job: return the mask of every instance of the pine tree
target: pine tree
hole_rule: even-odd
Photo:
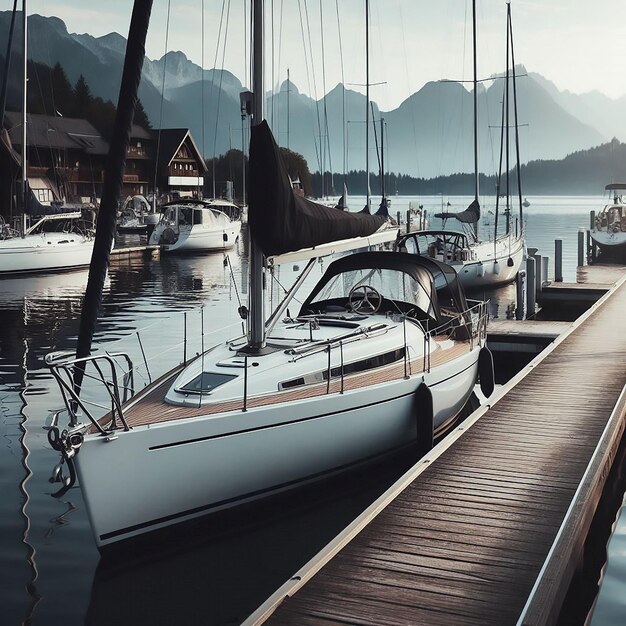
[[[152,127],[151,123],[140,99],[138,99],[136,104],[134,116],[134,124],[139,126],[146,130],[150,130]]]
[[[73,111],[72,113],[74,117],[83,118],[88,117],[88,111],[92,102],[92,96],[84,76],[81,74],[78,79],[74,88],[73,97],[74,95]]]
[[[52,116],[58,113],[62,115],[69,115],[72,109],[73,105],[74,96],[72,87],[62,66],[57,62],[51,71],[51,102],[52,106],[49,112]]]

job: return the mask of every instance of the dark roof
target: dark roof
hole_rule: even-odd
[[[150,131],[138,125],[133,124],[131,130],[131,139],[141,139],[152,140],[153,136]]]
[[[158,166],[169,166],[182,143],[188,138],[190,147],[195,154],[196,159],[199,163],[203,171],[207,171],[206,164],[188,129],[184,128],[179,128],[175,129],[152,129],[152,137],[158,149]]]
[[[106,155],[109,149],[109,145],[100,134],[87,120],[72,118],[33,114],[28,114],[27,119],[27,142],[29,146],[59,149],[78,149],[93,155]],[[17,112],[6,112],[5,117],[5,125],[14,146],[21,146],[22,140],[22,114]]]

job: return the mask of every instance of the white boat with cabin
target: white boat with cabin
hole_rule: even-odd
[[[473,5],[473,32],[474,82],[473,99],[474,125],[474,198],[468,208],[459,212],[442,211],[434,216],[443,219],[444,229],[439,231],[426,231],[407,234],[398,241],[398,248],[417,254],[423,254],[450,264],[456,271],[465,289],[488,289],[514,280],[526,255],[519,153],[515,66],[513,53],[510,5],[507,5],[507,54],[503,106],[500,160],[500,169],[497,179],[495,221],[492,241],[479,238],[478,227],[481,211],[479,195],[478,136],[478,122],[476,44],[476,16],[474,0]],[[513,106],[515,135],[517,187],[519,218],[513,223],[511,212],[511,194],[509,156],[509,111],[510,107],[509,86],[511,81],[513,88]],[[505,203],[505,232],[498,233],[498,220],[503,156],[506,162],[505,187],[504,191]],[[456,219],[467,231],[444,230],[448,219]],[[512,81],[509,71],[512,66]]]
[[[60,450],[66,463],[75,464],[97,543],[100,547],[211,512],[255,500],[400,451],[449,428],[469,397],[476,382],[480,359],[488,355],[485,346],[487,313],[485,303],[468,304],[453,268],[434,260],[405,253],[386,251],[355,253],[334,261],[294,316],[287,311],[306,274],[321,255],[393,241],[398,233],[378,216],[342,213],[288,193],[288,206],[337,217],[336,223],[323,223],[328,233],[357,233],[356,237],[325,243],[312,231],[317,219],[291,222],[280,190],[273,194],[262,183],[268,176],[257,171],[268,159],[264,144],[273,139],[266,124],[254,128],[251,150],[253,193],[263,187],[264,194],[251,193],[250,223],[271,264],[308,259],[306,271],[271,318],[264,322],[265,345],[256,350],[245,336],[235,337],[199,355],[192,362],[180,365],[128,400],[129,376],[115,378],[115,362],[128,362],[126,355],[96,355],[78,360],[51,354],[47,360],[63,391],[71,427],[61,436],[53,426],[51,443]],[[101,376],[114,411],[98,419],[72,386],[76,367],[91,368],[90,375]],[[294,235],[284,244],[272,238],[281,223]],[[299,247],[303,238],[312,241],[318,240],[306,250]]]
[[[155,245],[162,245],[166,252],[189,252],[193,253],[231,249],[240,235],[241,225],[239,206],[224,200],[207,200],[185,199],[165,204],[161,208],[161,218],[149,239],[149,243]]]
[[[27,228],[23,236],[6,224],[0,224],[0,276],[16,274],[67,270],[87,266],[90,262],[94,244],[93,232],[83,219],[81,212],[64,213],[41,216],[31,227]]]
[[[101,548],[124,539],[277,493],[391,454],[409,445],[429,449],[434,435],[449,427],[475,387],[480,361],[485,374],[480,381],[487,396],[493,388],[493,370],[486,342],[487,303],[468,304],[455,270],[432,259],[395,251],[368,251],[345,256],[333,262],[293,316],[288,309],[319,257],[394,241],[397,233],[382,216],[348,213],[319,205],[295,194],[269,127],[262,119],[263,97],[255,98],[250,150],[250,308],[238,308],[249,330],[206,351],[201,339],[198,354],[190,363],[183,362],[134,396],[132,364],[126,354],[93,354],[79,359],[60,354],[50,354],[46,359],[61,388],[69,423],[67,428],[58,428],[59,411],[53,417],[48,439],[62,459],[53,476],[64,484],[57,496],[71,488],[78,477],[97,544]],[[295,260],[308,260],[304,271],[271,317],[265,319],[265,267]],[[253,2],[255,56],[254,92],[264,94],[261,67],[263,0]],[[105,404],[93,404],[80,392],[83,381],[101,380]],[[94,415],[94,409],[109,405],[112,410],[103,416]],[[63,464],[70,468],[67,479],[60,474]]]
[[[598,246],[602,252],[610,254],[616,254],[626,252],[626,204],[623,199],[622,195],[617,192],[626,190],[626,183],[612,183],[605,186],[606,190],[612,192],[612,201],[605,205],[603,209],[595,216],[594,226],[590,233],[593,240]]]

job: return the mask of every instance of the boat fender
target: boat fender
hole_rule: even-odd
[[[510,256],[507,261],[507,265],[508,267],[512,267],[514,266],[514,262],[512,258]]]
[[[495,378],[493,358],[492,354],[487,346],[483,346],[479,352],[478,361],[478,371],[481,391],[485,397],[490,397],[494,390],[495,384]]]
[[[494,263],[493,270],[494,274],[498,275],[500,272],[500,265],[498,261],[495,261]]]
[[[483,277],[484,275],[484,267],[482,263],[483,262],[480,262],[477,267],[477,276],[479,277]]]
[[[422,382],[414,394],[414,412],[416,423],[416,438],[418,458],[421,458],[431,450],[433,446],[434,426],[434,414],[432,393],[426,383]]]

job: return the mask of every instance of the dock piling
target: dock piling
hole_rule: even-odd
[[[585,265],[585,234],[584,230],[578,230],[578,267]]]
[[[526,271],[521,268],[516,277],[516,320],[523,320],[525,316],[525,299],[526,277]]]
[[[526,316],[528,318],[534,317],[536,308],[536,262],[535,257],[529,256],[526,262],[526,274],[527,278],[526,285],[526,303],[527,307]]]
[[[406,233],[409,233],[411,230],[411,214],[410,210],[411,209],[407,210],[406,219]]]
[[[555,282],[563,282],[562,263],[562,239],[555,239],[555,273],[554,278]]]
[[[535,293],[537,298],[542,289],[543,285],[542,281],[543,277],[543,261],[544,257],[537,253],[533,255],[535,262]]]

